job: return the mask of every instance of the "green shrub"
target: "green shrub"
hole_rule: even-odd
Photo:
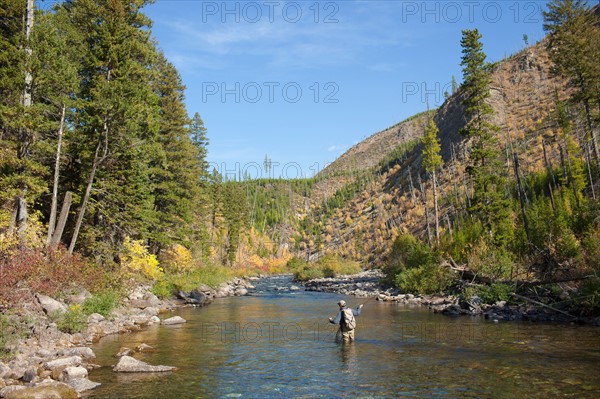
[[[515,288],[513,285],[500,283],[495,283],[488,286],[482,286],[478,292],[478,296],[482,299],[483,303],[493,304],[499,301],[510,301],[511,299],[510,293],[514,292]]]
[[[318,278],[325,277],[322,269],[318,267],[307,265],[302,269],[294,273],[294,279],[298,281],[306,281]]]
[[[84,301],[82,305],[82,310],[84,314],[88,315],[94,313],[100,314],[105,317],[108,317],[111,312],[116,306],[118,302],[118,298],[117,294],[113,291],[104,291],[89,298]]]
[[[295,256],[289,260],[286,265],[287,269],[294,273],[304,268],[308,263],[302,259],[296,256]]]
[[[235,277],[234,273],[231,269],[224,266],[216,265],[207,265],[186,273],[172,274],[164,274],[154,285],[151,291],[160,298],[170,298],[177,290],[190,291],[204,284],[214,288],[225,282],[230,281]]]
[[[28,329],[26,324],[16,316],[9,314],[4,314],[0,313],[0,358],[7,354],[11,345],[13,344],[18,340],[27,336]]]
[[[82,332],[87,325],[87,318],[80,305],[71,305],[68,310],[64,313],[60,313],[51,315],[51,319],[55,322],[59,330],[66,333],[72,334]]]
[[[401,273],[407,270],[422,267],[434,265],[439,263],[439,255],[432,251],[426,244],[409,234],[405,234],[398,237],[394,242],[389,256],[383,269],[386,276],[384,281],[391,285],[398,283],[396,277]]]
[[[587,315],[596,316],[600,315],[600,277],[596,276],[583,282],[574,301],[582,308],[582,312]]]
[[[396,286],[404,292],[424,295],[442,293],[451,285],[454,277],[453,273],[448,268],[433,264],[421,266],[404,270],[397,275],[395,281]]]
[[[164,299],[171,298],[176,292],[176,287],[171,280],[167,277],[162,279],[155,283],[151,289],[151,292],[159,298]]]
[[[445,252],[449,253],[457,263],[466,263],[474,242],[475,244],[484,234],[484,229],[480,222],[476,220],[467,219],[465,220],[459,220],[461,227],[454,232],[453,241],[450,242],[447,247],[443,248]]]
[[[596,272],[600,272],[600,228],[593,228],[586,236],[583,240],[582,244],[585,255],[585,264],[590,267]]]
[[[294,269],[294,278],[298,281],[307,281],[313,279],[327,277],[336,277],[341,275],[356,274],[362,271],[359,263],[355,261],[347,259],[344,259],[336,255],[331,255],[329,254],[324,256],[317,262],[311,264],[295,258],[294,258],[287,263]]]
[[[494,279],[510,279],[515,267],[514,255],[504,248],[495,246],[487,243],[481,238],[474,246],[468,258],[468,265],[470,269],[480,275]]]
[[[330,254],[324,256],[317,262],[317,266],[321,268],[325,277],[336,277],[342,275],[356,274],[362,271],[359,263],[355,261],[347,259],[344,259],[336,255],[328,255]]]

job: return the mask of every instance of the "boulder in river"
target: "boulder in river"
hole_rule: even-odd
[[[150,345],[146,344],[147,343],[142,343],[136,347],[136,351],[139,352],[150,352],[155,350],[155,348]]]
[[[137,360],[132,357],[128,356],[122,356],[117,365],[113,369],[113,371],[118,372],[127,372],[131,373],[146,372],[165,372],[172,371],[176,369],[175,367],[160,365],[156,366],[148,364],[144,362]]]
[[[119,358],[125,356],[129,356],[133,354],[133,350],[130,348],[125,347],[121,347],[119,351],[119,352],[114,356]]]
[[[87,378],[76,378],[78,379],[73,379],[68,381],[67,384],[72,387],[75,391],[79,393],[94,389],[101,385],[100,383],[95,382],[91,381]]]
[[[171,325],[182,324],[187,322],[186,320],[179,316],[175,316],[170,318],[162,320],[161,324],[166,325]]]

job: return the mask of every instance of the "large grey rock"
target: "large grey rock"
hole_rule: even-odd
[[[170,318],[162,320],[161,324],[162,323],[164,325],[171,325],[182,324],[187,322],[186,320],[179,316],[175,316]]]
[[[5,398],[13,392],[18,390],[25,389],[26,387],[22,385],[9,385],[0,389],[0,398]]]
[[[77,392],[79,393],[94,389],[101,385],[100,383],[95,382],[91,381],[87,378],[78,378],[80,379],[76,379],[70,380],[66,383],[70,386]]]
[[[83,359],[79,356],[68,356],[70,357],[61,358],[46,362],[43,365],[46,370],[51,370],[56,369],[61,367],[78,366],[82,363]]]
[[[128,305],[133,308],[144,309],[152,306],[151,305],[147,300],[139,299],[135,299],[129,301]]]
[[[68,385],[63,383],[50,380],[47,380],[33,387],[24,387],[20,389],[14,390],[5,395],[5,399],[74,399],[79,398],[79,394],[74,389]]]
[[[128,356],[122,356],[116,366],[113,369],[113,371],[118,372],[135,373],[142,372],[165,372],[172,371],[176,369],[175,367],[159,365],[157,366],[151,365],[141,361],[137,360],[132,357]]]
[[[24,373],[22,379],[22,380],[26,382],[30,382],[34,381],[37,377],[37,368],[33,367],[29,367]]]
[[[48,296],[37,293],[35,296],[42,307],[46,314],[51,315],[49,314],[63,313],[67,311],[67,306],[64,304]]]
[[[63,369],[61,374],[59,380],[67,383],[72,380],[79,379],[88,378],[88,373],[87,369],[81,366],[70,366]]]
[[[60,356],[79,356],[83,359],[87,360],[94,359],[96,356],[92,349],[88,347],[75,347],[71,348],[68,348],[62,349],[59,353]]]
[[[144,297],[144,298],[148,303],[151,306],[149,307],[153,307],[160,308],[162,304],[162,301],[154,294],[150,292],[148,292]]]
[[[87,321],[89,323],[99,323],[105,320],[105,317],[100,314],[96,313],[93,313],[88,316]]]
[[[202,306],[209,304],[211,300],[208,294],[204,293],[201,289],[195,289],[188,293],[180,291],[178,295],[181,299],[184,299],[186,303],[191,304]]]
[[[151,317],[153,316],[157,316],[159,313],[159,309],[155,307],[148,307],[143,310],[143,314]]]
[[[2,379],[8,376],[10,372],[10,368],[6,365],[4,363],[0,362],[0,379]]]

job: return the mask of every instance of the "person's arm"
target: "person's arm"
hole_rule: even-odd
[[[354,316],[356,316],[360,315],[363,305],[364,304],[360,304],[356,309],[352,309]]]
[[[329,318],[329,322],[332,324],[339,324],[341,320],[341,312],[338,312],[337,316],[334,318]]]

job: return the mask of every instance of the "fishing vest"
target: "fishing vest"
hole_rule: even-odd
[[[355,329],[356,327],[356,320],[354,316],[353,310],[350,308],[348,308],[341,311],[340,326],[344,331],[351,331]]]

